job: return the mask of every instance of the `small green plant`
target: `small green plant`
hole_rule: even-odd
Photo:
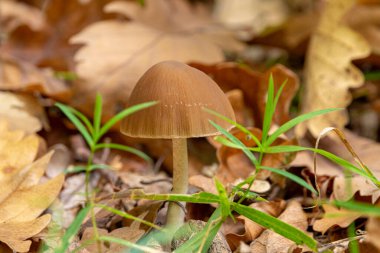
[[[90,152],[86,166],[78,166],[67,172],[68,173],[72,173],[85,172],[85,187],[86,205],[78,214],[76,218],[64,235],[60,246],[53,251],[56,253],[63,253],[67,251],[70,241],[75,234],[77,234],[83,221],[89,212],[90,214],[95,236],[94,241],[98,242],[98,251],[101,252],[100,238],[97,227],[94,210],[95,206],[105,209],[123,217],[140,221],[138,218],[104,205],[96,205],[91,191],[90,190],[90,176],[92,171],[96,169],[108,169],[109,167],[104,164],[94,164],[93,159],[96,152],[105,148],[121,150],[132,153],[148,161],[152,160],[144,153],[131,147],[115,143],[104,143],[100,142],[102,138],[117,122],[131,114],[140,110],[147,108],[156,104],[158,102],[148,102],[133,106],[118,113],[103,125],[101,124],[102,118],[102,97],[98,94],[96,97],[94,109],[93,122],[92,122],[83,114],[77,110],[61,103],[56,103],[56,106],[66,115],[79,131],[85,140],[89,148]],[[155,227],[155,225],[145,221],[145,224]]]

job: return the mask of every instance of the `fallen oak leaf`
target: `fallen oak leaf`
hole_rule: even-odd
[[[51,218],[49,214],[39,217],[44,210],[49,207],[57,196],[63,184],[64,176],[62,174],[41,184],[39,184],[41,178],[53,153],[49,153],[34,162],[33,163],[38,151],[40,140],[37,135],[24,136],[26,134],[20,131],[13,132],[8,130],[6,125],[3,121],[0,125],[0,146],[3,146],[0,152],[2,158],[0,166],[0,184],[3,189],[0,194],[0,241],[5,243],[15,251],[20,252],[28,252],[32,242],[25,240],[39,233],[42,229],[46,227]],[[20,153],[16,152],[19,148]]]
[[[27,239],[34,235],[35,235],[42,231],[49,223],[51,219],[51,214],[46,214],[36,219],[26,222],[5,222],[0,225],[0,241],[6,243],[11,248],[19,252],[28,252],[31,245],[31,241]]]
[[[312,36],[307,55],[305,74],[305,87],[303,95],[302,108],[303,113],[329,108],[336,108],[345,107],[349,104],[351,100],[348,89],[361,86],[364,82],[363,74],[355,66],[351,64],[352,60],[367,57],[370,52],[370,48],[367,42],[357,33],[348,27],[342,24],[342,18],[353,5],[354,0],[338,0],[334,1],[327,1],[324,10],[323,10],[317,27]],[[341,129],[348,122],[347,111],[338,111],[314,118],[298,125],[296,129],[297,136],[303,137],[308,129],[315,138],[324,128],[332,126]]]

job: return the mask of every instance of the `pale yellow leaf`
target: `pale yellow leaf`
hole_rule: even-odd
[[[18,252],[28,252],[31,244],[31,240],[25,240],[32,236],[38,234],[41,230],[47,226],[51,219],[51,214],[46,214],[36,219],[28,221],[20,222],[0,222],[0,241],[5,243],[14,250]]]
[[[323,218],[319,220],[318,220],[314,223],[313,228],[316,232],[317,231],[324,233],[330,228],[335,225],[337,225],[343,228],[344,228],[348,227],[351,223],[361,216],[361,214],[346,210],[342,209],[339,209],[333,206],[327,204],[323,204],[325,205],[322,205],[325,212],[325,214]]]
[[[363,58],[369,55],[370,51],[369,45],[362,36],[346,26],[342,24],[342,16],[354,5],[354,0],[329,0],[326,4],[321,16],[319,23],[311,38],[307,56],[305,74],[305,86],[303,98],[302,112],[304,113],[329,108],[344,108],[350,103],[351,99],[349,92],[350,88],[358,87],[362,85],[364,81],[363,74],[350,62],[353,60]],[[332,126],[332,127],[343,128],[348,121],[347,112],[343,110],[314,118],[298,126],[297,131],[297,136],[303,136],[307,129],[316,137],[324,128]]]
[[[46,115],[43,108],[35,97],[25,94],[16,94],[9,92],[0,92],[0,101],[2,101],[0,105],[0,118],[5,119],[10,123],[10,129],[15,130],[22,130],[27,133],[34,133],[42,129],[42,127],[47,125]]]

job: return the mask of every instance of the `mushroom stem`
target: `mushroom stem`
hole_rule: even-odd
[[[172,138],[173,148],[173,188],[172,193],[177,194],[186,194],[188,189],[188,167],[187,144],[187,138]],[[167,227],[174,231],[182,225],[184,221],[185,213],[182,207],[177,203],[171,202],[169,204],[167,216]],[[185,202],[179,203],[185,208]]]

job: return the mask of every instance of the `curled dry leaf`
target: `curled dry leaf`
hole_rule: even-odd
[[[242,45],[238,42],[224,29],[214,25],[208,13],[199,5],[193,6],[182,0],[171,1],[161,0],[148,0],[143,7],[136,2],[116,1],[106,6],[105,11],[110,12],[116,12],[125,16],[132,21],[111,20],[94,23],[72,38],[70,42],[85,44],[74,57],[78,63],[77,70],[80,77],[86,81],[86,85],[77,88],[82,91],[76,99],[77,105],[87,107],[86,100],[92,101],[95,92],[100,92],[103,96],[106,108],[105,112],[107,116],[111,116],[125,105],[128,97],[136,82],[147,69],[158,62],[166,60],[174,60],[183,62],[196,61],[211,63],[219,62],[224,60],[223,49],[230,50],[242,50]]]
[[[0,23],[2,28],[2,32],[9,33],[13,31],[16,28],[22,25],[27,25],[33,30],[40,30],[46,25],[46,21],[42,11],[36,8],[21,2],[8,0],[2,0],[0,3],[1,16],[0,17]]]
[[[44,210],[49,207],[59,193],[63,183],[64,177],[62,174],[52,179],[40,184],[39,183],[50,160],[52,153],[47,154],[37,160],[35,160],[38,151],[40,140],[38,136],[34,135],[25,136],[25,133],[20,131],[13,132],[8,130],[4,122],[0,124],[0,147],[2,159],[0,165],[0,183],[2,187],[0,194],[0,240],[17,252],[27,252],[31,244],[27,239],[35,235],[48,225],[50,221],[50,213],[39,217]]]
[[[12,130],[21,130],[27,133],[33,133],[37,132],[42,129],[42,127],[48,128],[47,118],[43,109],[36,98],[30,95],[24,94],[18,94],[7,92],[0,92],[0,99],[2,102],[0,105],[0,114],[1,118],[7,120]]]
[[[312,36],[307,55],[305,75],[305,86],[302,109],[303,113],[329,108],[340,108],[345,107],[349,104],[351,100],[348,89],[361,86],[364,82],[363,74],[356,67],[351,64],[352,60],[367,57],[370,52],[370,48],[367,42],[357,33],[348,27],[342,24],[342,18],[353,5],[355,0],[337,0],[335,1],[327,1],[318,25]],[[347,111],[338,111],[314,118],[297,126],[296,130],[297,136],[303,136],[308,129],[315,138],[324,128],[332,126],[342,129],[348,120]]]
[[[244,125],[252,126],[250,121],[253,117],[255,127],[261,128],[264,116],[268,86],[268,80],[271,73],[273,76],[275,87],[275,92],[277,92],[283,82],[287,80],[286,84],[281,95],[274,115],[273,124],[281,125],[290,119],[289,110],[292,98],[294,97],[299,86],[299,81],[297,75],[282,65],[276,65],[269,69],[264,73],[257,72],[234,63],[219,63],[215,65],[207,65],[196,62],[189,64],[211,76],[224,92],[239,89],[244,93],[244,102],[250,110],[249,115],[242,124]]]
[[[294,252],[288,250],[293,249],[296,247],[295,243],[288,239],[270,230],[265,230],[260,236],[260,237],[253,241],[251,245],[251,252],[270,253],[281,253]],[[306,231],[308,225],[307,218],[300,203],[296,201],[290,201],[287,205],[285,211],[277,218],[303,231]]]
[[[333,206],[326,204],[322,205],[322,206],[325,212],[324,216],[322,219],[318,220],[314,223],[313,228],[316,232],[317,231],[324,233],[330,228],[333,226],[337,225],[343,228],[344,228],[348,227],[351,223],[361,216],[361,214],[359,213],[354,212],[342,209],[339,209]]]
[[[241,215],[235,219],[240,223],[244,223],[244,228],[240,230],[238,224],[232,224],[230,229],[226,234],[226,238],[232,250],[236,249],[240,244],[241,241],[248,243],[257,238],[264,230],[264,228],[256,223],[245,217]],[[276,217],[284,210],[285,206],[285,201],[281,200],[280,201],[262,202],[254,203],[249,206],[253,208],[270,215]],[[223,228],[226,229],[226,227]]]

